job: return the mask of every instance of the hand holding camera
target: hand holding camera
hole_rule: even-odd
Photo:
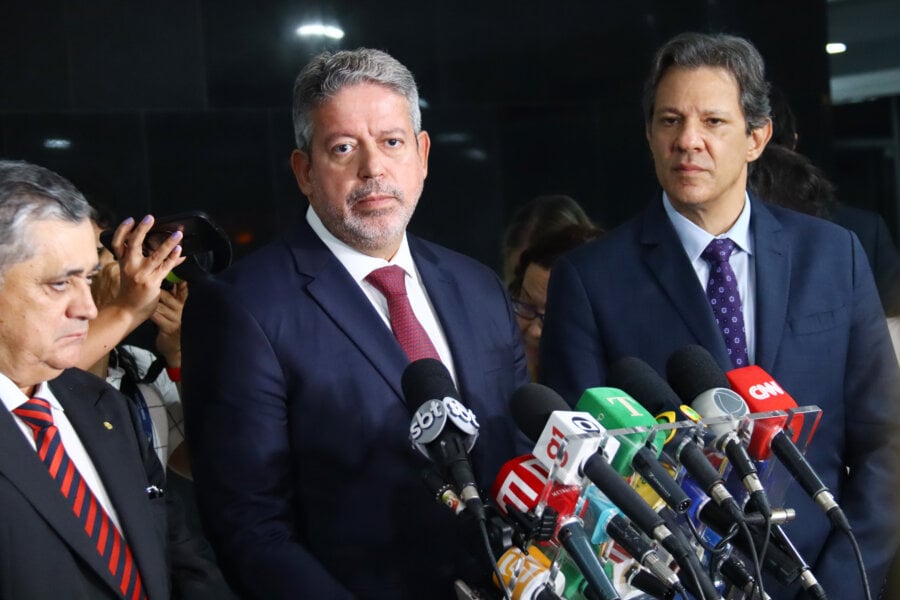
[[[170,284],[180,280],[191,282],[222,270],[231,263],[232,254],[231,243],[225,232],[204,213],[200,211],[189,211],[153,220],[149,229],[141,231],[142,222],[134,231],[131,237],[120,232],[127,221],[115,231],[104,231],[100,236],[101,243],[118,257],[122,256],[119,247],[124,239],[125,247],[140,247],[144,257],[163,256],[160,252],[173,247],[172,238],[180,233],[177,243],[181,248],[181,255],[187,259],[179,263],[171,270],[174,275],[164,282],[163,287],[170,289]],[[141,238],[133,237],[143,234]]]
[[[173,269],[184,262],[186,258],[182,254],[181,240],[184,236],[183,231],[176,229],[166,233],[164,239],[159,234],[159,229],[154,230],[154,218],[150,214],[137,224],[130,218],[125,220],[114,232],[108,245],[101,234],[101,239],[118,259],[120,270],[120,283],[118,296],[109,304],[117,306],[134,319],[134,326],[149,318],[156,308],[162,282]],[[150,242],[155,243],[155,248],[148,247]]]

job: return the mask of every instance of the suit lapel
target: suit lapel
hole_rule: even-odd
[[[404,399],[400,383],[402,373],[410,362],[388,327],[384,327],[380,317],[347,271],[315,234],[304,220],[288,241],[298,272],[309,279],[306,288],[318,305],[359,349],[396,393],[399,399]],[[458,376],[461,395],[468,396],[471,390],[483,389],[483,370],[476,363],[478,358],[468,350],[474,337],[470,320],[465,317],[462,293],[455,278],[438,264],[437,256],[419,239],[409,235],[410,251],[448,341]]]
[[[145,491],[140,485],[141,472],[133,473],[117,464],[121,457],[135,452],[121,441],[121,432],[107,440],[99,439],[96,433],[102,426],[102,418],[92,408],[92,404],[98,399],[82,393],[76,398],[73,390],[61,382],[63,375],[51,384],[54,392],[96,467],[116,509],[130,545],[137,558],[149,599],[166,597],[167,576],[165,570],[160,571],[159,561],[149,561],[145,558],[152,555],[163,556],[163,551],[152,532],[147,531],[151,525],[147,511],[136,511],[133,495],[124,492],[123,487],[136,484],[141,492]],[[0,471],[28,500],[34,508],[72,551],[118,594],[118,588],[105,563],[72,513],[70,505],[63,497],[56,482],[50,477],[46,467],[25,439],[11,414],[4,410],[0,412]],[[114,426],[131,426],[125,422]],[[140,462],[130,461],[140,467]]]
[[[640,240],[642,257],[674,308],[696,339],[696,343],[708,349],[716,358],[720,364],[729,365],[730,361],[724,341],[709,307],[708,300],[702,287],[698,285],[697,276],[683,249],[682,245],[663,208],[661,199],[657,198],[650,206],[644,214]]]
[[[302,282],[313,299],[370,362],[401,400],[403,395],[400,385],[401,375],[409,361],[388,327],[384,325],[382,319],[341,263],[319,239],[304,220],[297,231],[288,240],[297,269],[309,282]]]
[[[450,272],[439,265],[437,256],[418,239],[409,235],[409,241],[415,262],[448,343],[452,355],[461,398],[464,404],[468,404],[466,399],[477,396],[476,391],[485,389],[484,370],[478,363],[478,354],[473,351],[472,344],[476,337],[471,320],[464,309],[465,303],[457,280]]]
[[[0,413],[0,471],[28,500],[37,512],[57,534],[64,544],[113,589],[115,585],[108,571],[96,550],[74,516],[68,503],[63,497],[57,484],[49,475],[47,468],[27,442],[18,427],[12,414],[3,409]]]
[[[146,490],[148,484],[145,470],[134,445],[128,443],[127,438],[134,435],[127,407],[123,405],[125,399],[106,386],[91,390],[75,389],[69,385],[65,374],[50,384],[54,393],[65,409],[67,417],[76,431],[102,480],[107,493],[118,515],[122,530],[137,563],[149,599],[166,597],[168,584],[166,565],[160,559],[166,555],[155,527],[156,519],[150,511]],[[116,588],[116,583],[98,558],[100,572]],[[90,557],[99,557],[94,549]]]
[[[789,299],[789,284],[791,271],[789,242],[784,235],[781,225],[763,203],[751,198],[752,205],[751,226],[755,246],[756,306],[756,344],[755,363],[770,373],[773,369],[786,322]]]

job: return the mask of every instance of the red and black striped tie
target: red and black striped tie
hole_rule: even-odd
[[[12,411],[33,430],[38,454],[48,469],[51,476],[58,484],[61,492],[71,505],[74,514],[106,563],[110,572],[118,583],[123,597],[132,600],[146,600],[143,585],[131,552],[124,539],[81,476],[65,450],[58,430],[53,421],[50,405],[45,399],[33,398]]]

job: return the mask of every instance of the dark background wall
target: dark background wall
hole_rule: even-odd
[[[429,180],[411,229],[497,267],[500,231],[515,208],[537,194],[555,192],[572,194],[601,222],[611,227],[639,210],[656,190],[639,107],[640,88],[653,50],[668,37],[683,30],[722,31],[750,37],[765,55],[769,77],[787,93],[804,129],[801,149],[822,166],[831,166],[832,121],[826,41],[826,1],[792,1],[789,15],[777,0],[714,0],[605,2],[569,0],[510,2],[460,0],[353,2],[162,0],[151,2],[101,0],[79,3],[48,0],[7,0],[0,28],[0,156],[43,163],[68,177],[94,201],[111,206],[122,216],[204,209],[232,235],[238,256],[272,238],[306,207],[288,167],[293,144],[290,111],[292,81],[303,64],[320,49],[371,46],[387,50],[412,69],[424,100],[423,120],[433,139]],[[340,24],[347,34],[340,42],[309,41],[295,36],[295,27],[312,18]],[[69,148],[45,148],[47,139],[68,139]]]

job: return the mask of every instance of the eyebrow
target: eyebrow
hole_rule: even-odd
[[[707,109],[699,111],[702,116],[719,115],[727,115],[729,116],[733,114],[729,109],[717,108]],[[654,114],[666,113],[685,114],[685,112],[677,108],[669,106],[661,106],[654,109]]]
[[[89,269],[73,268],[68,270],[58,275],[53,276],[48,278],[48,280],[52,280],[62,278],[75,276],[79,276],[86,273],[91,273],[91,274],[99,272],[101,266],[99,261]]]
[[[396,134],[406,134],[407,130],[402,127],[396,127],[380,131],[379,134],[381,136]]]
[[[520,301],[525,301],[526,303],[533,304],[535,301],[534,296],[530,293],[528,291],[523,285],[520,289],[518,296]]]
[[[329,144],[333,143],[336,139],[343,138],[348,138],[355,139],[359,136],[346,132],[337,132],[335,133],[321,138],[324,143]],[[386,129],[375,132],[377,137],[382,137],[392,135],[404,134],[408,133],[407,129],[403,127],[395,127]]]

